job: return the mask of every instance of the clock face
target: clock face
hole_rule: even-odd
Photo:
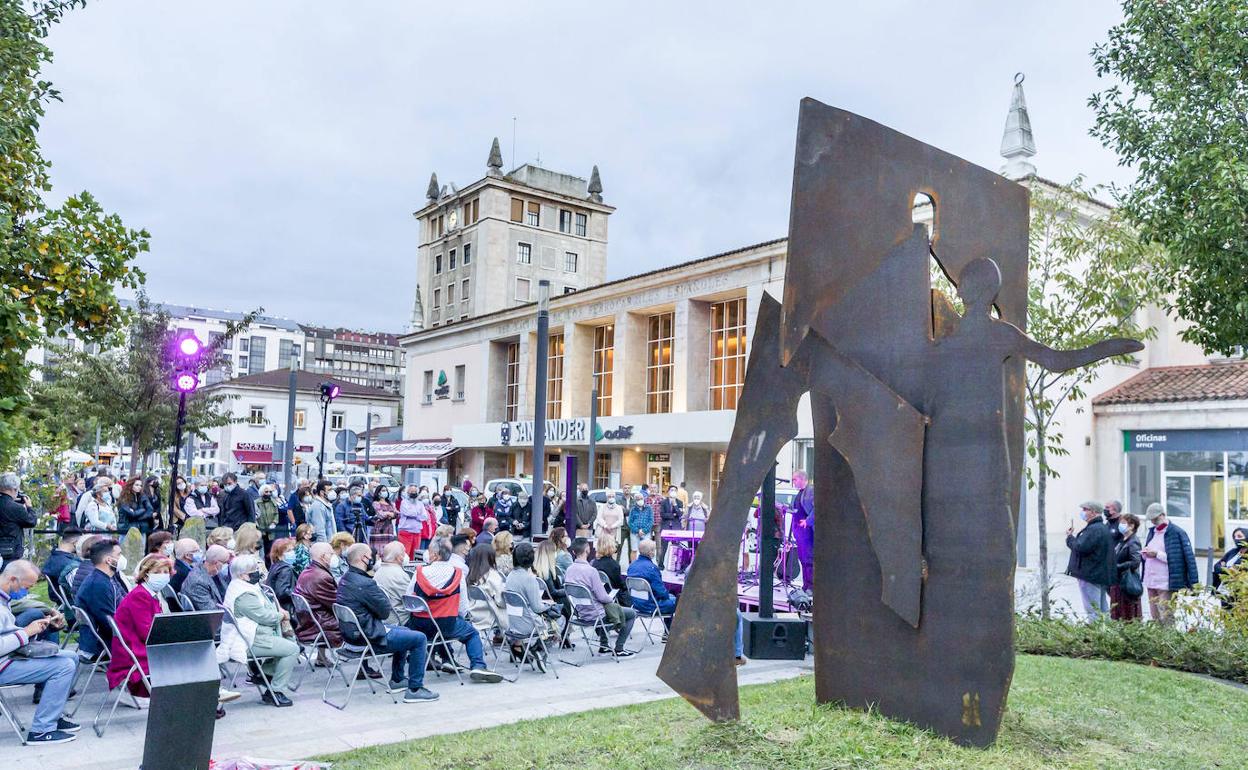
[[[453,229],[457,227],[458,221],[458,212],[453,210],[448,217],[449,227]]]

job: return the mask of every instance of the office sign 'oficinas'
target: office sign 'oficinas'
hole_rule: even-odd
[[[590,435],[590,421],[586,417],[575,419],[554,419],[546,421],[546,442],[551,445],[578,444],[588,444]],[[516,421],[500,423],[500,445],[505,446],[533,445],[534,421]],[[633,437],[633,425],[605,427],[598,424],[596,441],[628,440]]]

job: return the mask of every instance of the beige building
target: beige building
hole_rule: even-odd
[[[590,180],[526,164],[505,175],[495,138],[484,177],[463,188],[439,186],[436,174],[431,178],[426,205],[413,214],[419,223],[418,282],[411,320],[411,330],[439,327],[535,301],[538,280],[550,280],[554,294],[568,293],[603,283],[606,274],[607,220],[614,208],[603,203],[601,182],[595,165]]]

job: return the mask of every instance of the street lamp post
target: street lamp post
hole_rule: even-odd
[[[296,393],[297,359],[292,355],[290,359],[290,365],[288,391],[288,402],[285,447],[283,454],[283,490],[287,495],[291,490],[293,463],[294,420],[296,409]]]
[[[319,385],[322,416],[322,427],[320,449],[318,460],[318,479],[324,479],[323,466],[324,466],[326,433],[328,421],[327,415],[328,405],[340,394],[340,386],[331,382],[323,382]]]
[[[590,418],[590,431],[588,449],[588,468],[586,474],[586,478],[591,488],[596,486],[596,440],[598,426],[597,422],[599,414],[599,394],[597,378],[595,375],[594,386],[591,391]]]
[[[528,499],[531,510],[530,537],[534,537],[544,530],[543,521],[545,446],[549,332],[549,280],[541,279],[539,283],[538,294],[536,367],[535,374],[536,386],[534,416],[532,476],[532,489]]]
[[[167,510],[171,524],[176,498],[176,478],[181,461],[182,438],[186,414],[186,402],[188,394],[195,392],[198,386],[198,375],[197,368],[203,349],[202,344],[194,334],[186,334],[176,339],[172,358],[174,365],[172,384],[174,389],[179,395],[179,406],[175,426],[174,449]]]

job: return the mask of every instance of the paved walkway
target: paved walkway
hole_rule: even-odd
[[[608,659],[595,659],[581,668],[558,664],[559,679],[525,669],[517,683],[459,685],[453,676],[428,674],[425,685],[442,695],[438,702],[421,704],[394,704],[386,694],[370,695],[364,682],[359,682],[347,710],[339,711],[320,701],[327,670],[317,669],[292,696],[295,706],[279,710],[260,703],[254,687],[241,687],[243,698],[227,706],[228,715],[215,723],[214,759],[242,756],[292,759],[530,719],[674,697],[674,693],[654,675],[660,658],[660,647],[644,645],[641,655],[616,663]],[[97,738],[89,725],[102,693],[97,675],[87,702],[76,715],[84,725],[77,741],[56,746],[19,748],[9,732],[0,732],[0,750],[7,761],[21,759],[23,767],[110,770],[137,768],[141,759],[147,713],[121,707],[103,738]],[[738,670],[741,684],[765,683],[810,672],[813,664],[809,661],[752,661]],[[27,724],[34,709],[26,696],[18,709]],[[575,660],[584,655],[581,643],[566,655]],[[331,696],[339,701],[343,691],[340,680]]]

